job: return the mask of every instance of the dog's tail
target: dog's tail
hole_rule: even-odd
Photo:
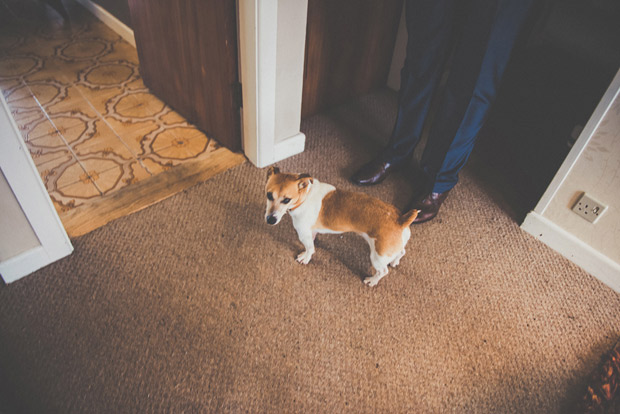
[[[399,225],[403,226],[401,227],[409,227],[418,215],[420,211],[421,210],[413,209],[408,212],[400,216],[398,220]]]

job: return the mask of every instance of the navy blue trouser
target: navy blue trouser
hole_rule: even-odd
[[[397,164],[411,156],[420,138],[433,95],[442,75],[447,50],[453,43],[454,49],[445,90],[440,98],[439,104],[422,158],[421,165],[433,192],[442,193],[454,187],[458,180],[458,173],[468,159],[498,88],[499,83],[532,0],[406,0],[406,19],[408,35],[406,58],[401,73],[398,115],[390,141],[383,153],[383,159]],[[457,17],[461,23],[455,37],[455,43],[450,42]]]

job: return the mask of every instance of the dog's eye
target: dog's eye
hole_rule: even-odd
[[[282,201],[283,204],[287,204],[292,200],[289,198],[284,198]]]
[[[267,195],[268,200],[273,201],[273,199],[274,201],[273,196],[271,192],[268,192]]]

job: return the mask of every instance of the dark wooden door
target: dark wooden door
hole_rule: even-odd
[[[239,106],[237,101],[238,89],[236,0],[129,0],[132,22],[140,63],[140,71],[145,83],[156,95],[207,134],[232,150],[237,151],[241,148]]]
[[[302,109],[302,116],[308,116],[330,106],[336,105],[380,87],[385,86],[390,66],[402,8],[403,0],[309,0],[308,7],[307,37]]]

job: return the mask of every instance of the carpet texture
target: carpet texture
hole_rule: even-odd
[[[373,289],[361,281],[370,271],[369,250],[363,239],[354,235],[318,235],[316,253],[308,266],[297,265],[293,257],[302,250],[288,216],[273,228],[264,222],[266,171],[244,164],[147,209],[120,219],[74,241],[75,254],[11,285],[0,287],[0,412],[65,413],[208,412],[441,413],[565,413],[581,399],[591,372],[620,335],[620,296],[522,231],[473,161],[434,221],[414,227],[405,258]],[[307,151],[278,164],[285,171],[308,172],[320,180],[351,190],[347,177],[380,148],[394,120],[396,96],[381,91],[329,113],[304,120],[301,130],[307,134]],[[404,173],[364,191],[403,208],[411,192]]]

